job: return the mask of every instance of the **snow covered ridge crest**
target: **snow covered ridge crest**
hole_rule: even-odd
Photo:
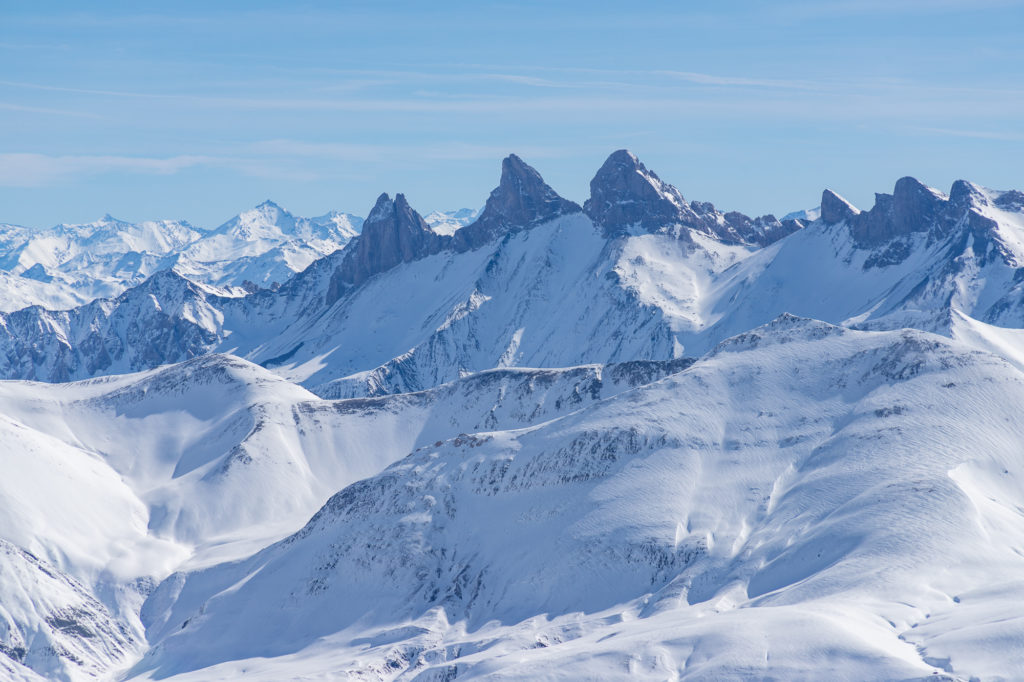
[[[877,257],[866,263],[866,267],[898,264],[910,256],[911,242],[915,236],[923,236],[928,244],[938,243],[959,231],[972,238],[974,251],[981,254],[991,250],[990,256],[1002,258],[1010,265],[1021,265],[1020,232],[1024,194],[1016,190],[1002,191],[989,190],[963,180],[955,181],[948,195],[928,187],[911,177],[904,177],[897,181],[892,194],[876,194],[875,205],[868,211],[860,211],[829,189],[822,192],[821,219],[827,224],[844,223],[848,225],[854,240],[859,248],[879,251]]]
[[[213,230],[201,229],[183,221],[147,221],[132,224],[107,215],[99,221],[81,225],[60,225],[42,231],[0,224],[0,286],[6,294],[0,306],[8,311],[35,304],[50,308],[69,308],[103,297],[114,297],[157,272],[172,268],[199,283],[234,289],[236,295],[244,293],[243,288],[267,287],[283,282],[318,258],[339,249],[357,234],[363,219],[336,211],[314,218],[302,218],[267,200],[249,211],[245,211]]]
[[[818,219],[750,219],[689,201],[625,150],[613,153],[594,178],[591,197],[582,207],[562,199],[518,156],[503,161],[501,179],[479,217],[447,235],[432,229],[401,195],[381,195],[361,233],[342,249],[317,260],[276,290],[262,289],[243,296],[189,283],[183,276],[163,273],[115,298],[60,312],[31,308],[0,316],[0,377],[58,381],[151,368],[209,352],[231,352],[325,395],[353,397],[424,390],[470,373],[501,367],[553,367],[700,356],[725,339],[765,323],[786,312],[839,325],[878,329],[917,327],[954,337],[973,323],[1024,328],[1024,203],[1019,192],[996,192],[958,181],[948,197],[907,178],[864,213],[826,189]]]

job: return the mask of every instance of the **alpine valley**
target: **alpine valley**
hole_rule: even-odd
[[[483,209],[418,214],[402,194],[382,194],[364,219],[342,212],[303,219],[268,201],[209,231],[175,220],[129,224],[112,218],[42,230],[0,227],[0,679],[359,680],[801,679],[1024,679],[1024,201],[1024,193],[956,181],[947,194],[907,177],[863,211],[826,189],[815,209],[753,218],[688,199],[623,149],[598,169],[582,206],[560,196],[524,160],[510,154]]]

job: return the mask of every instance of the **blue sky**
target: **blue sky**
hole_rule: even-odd
[[[780,0],[776,2],[537,2],[125,3],[0,2],[0,221],[37,226],[93,220],[108,212],[125,219],[180,218],[211,227],[268,197],[304,216],[336,208],[364,215],[380,191],[404,192],[418,210],[480,206],[497,181],[501,157],[516,151],[564,196],[585,201],[589,180],[610,151],[626,146],[686,196],[755,215],[815,206],[822,188],[831,187],[864,208],[904,174],[945,190],[961,176],[995,188],[1024,187],[1024,2],[989,0]]]

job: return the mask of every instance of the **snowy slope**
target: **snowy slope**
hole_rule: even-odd
[[[585,215],[567,216],[512,236],[490,247],[458,255],[444,253],[403,265],[357,289],[325,312],[302,320],[250,355],[259,362],[295,351],[286,361],[271,366],[284,376],[314,388],[331,381],[349,386],[347,395],[418,390],[448,381],[468,372],[506,366],[553,367],[632,360],[665,359],[681,356],[681,348],[674,347],[669,316],[678,312],[662,300],[649,305],[615,275],[616,266],[637,256],[624,250],[642,237],[622,243],[606,241]],[[651,236],[665,256],[640,266],[649,281],[658,280],[667,259],[679,267],[674,280],[680,288],[703,281],[748,253],[746,247],[729,247],[707,239],[707,248],[694,250],[670,236]],[[676,291],[677,298],[692,298],[692,293]]]
[[[315,260],[340,248],[358,233],[363,219],[349,214],[335,212],[309,219],[296,216],[271,201],[265,201],[253,209],[238,215],[178,252],[176,269],[189,278],[217,285],[239,285],[247,281],[263,287],[282,283],[296,273],[305,269]]]
[[[314,218],[301,218],[268,201],[209,232],[183,221],[146,221],[134,224],[107,216],[92,223],[75,225],[63,224],[41,231],[10,225],[0,225],[0,290],[5,293],[0,310],[13,311],[32,305],[64,310],[102,298],[114,297],[159,271],[173,268],[197,282],[218,286],[271,286],[274,282],[281,283],[308,266],[311,262],[344,246],[358,231],[363,219],[336,211]]]
[[[134,224],[119,220],[108,215],[92,223],[76,225],[61,224],[44,231],[11,226],[0,226],[0,277],[5,295],[1,310],[10,311],[33,305],[62,309],[74,307],[98,298],[117,295],[128,287],[136,285],[158,270],[169,267],[173,261],[168,259],[172,253],[202,236],[202,231],[182,221],[150,221]]]
[[[1020,676],[1024,621],[1009,605],[1022,599],[1024,466],[1019,445],[1024,433],[1016,408],[1024,398],[1024,373],[992,355],[920,331],[856,332],[809,320],[785,317],[724,344],[684,372],[533,427],[460,436],[424,447],[385,471],[337,493],[300,532],[246,559],[182,575],[161,585],[143,609],[152,648],[134,672],[158,678],[197,670],[192,680],[240,674],[274,680],[307,672],[377,679],[577,679],[587,677],[911,679],[947,672],[958,679]]]
[[[604,368],[595,366],[557,370],[502,370],[475,376],[424,393],[367,400],[324,401],[257,366],[229,356],[211,355],[155,371],[58,385],[0,381],[0,470],[0,580],[0,653],[45,676],[76,680],[123,666],[144,649],[139,607],[154,585],[176,569],[200,567],[242,557],[297,529],[339,488],[376,473],[420,446],[486,427],[517,427],[546,420],[677,370],[688,363],[632,363]]]
[[[461,209],[446,211],[434,211],[424,216],[424,220],[428,223],[433,230],[439,234],[450,235],[454,234],[457,230],[470,224],[478,217],[481,211],[480,209],[474,209],[465,208]]]

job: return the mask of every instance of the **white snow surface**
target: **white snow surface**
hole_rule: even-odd
[[[344,214],[303,220],[268,202],[195,239],[185,226],[95,223],[86,249],[76,228],[26,246],[18,227],[1,230],[0,281],[16,297],[61,284],[64,263],[110,263],[132,252],[176,259],[139,285],[67,312],[32,308],[0,316],[0,369],[8,376],[71,382],[0,381],[0,679],[162,679],[339,679],[435,681],[457,679],[1023,679],[1024,671],[1024,422],[1024,194],[970,186],[970,210],[957,225],[926,225],[865,249],[844,223],[815,222],[766,248],[732,245],[680,226],[610,238],[579,212],[508,234],[475,251],[442,251],[380,273],[357,287],[340,286],[333,275],[347,253],[329,247],[353,223]],[[429,216],[440,232],[466,217],[454,213]],[[271,290],[275,267],[300,273]],[[233,287],[245,279],[266,287],[247,295]]]
[[[1018,510],[1024,495],[1023,425],[1016,410],[1024,396],[1024,374],[1001,358],[919,331],[857,332],[806,319],[784,317],[733,339],[683,372],[531,426],[441,439],[332,497],[301,531],[244,559],[177,574],[157,588],[142,610],[151,649],[131,672],[148,679],[289,678],[312,674],[369,679],[732,679],[754,677],[793,679],[1014,679],[1024,673],[1019,653],[1024,643],[1024,619],[1010,605],[1024,599],[1024,518]]]
[[[439,234],[448,235],[454,234],[457,230],[473,222],[479,215],[482,209],[475,209],[463,208],[462,209],[443,211],[435,210],[424,216],[424,219],[431,228]]]
[[[951,679],[1020,677],[1024,619],[1010,606],[1024,598],[1024,474],[1021,369],[997,356],[940,336],[913,330],[868,333],[787,316],[726,341],[694,365],[639,363],[554,370],[503,369],[477,374],[426,392],[339,401],[324,400],[242,359],[216,355],[149,372],[63,384],[0,382],[3,452],[0,638],[13,675],[79,680],[95,675],[147,679],[296,679],[310,676],[373,679],[615,679],[622,678]]]
[[[89,224],[62,224],[42,231],[0,223],[0,289],[5,293],[0,302],[1,311],[12,311],[32,305],[64,310],[100,298],[114,297],[158,271],[172,268],[197,282],[222,287],[240,287],[246,280],[260,287],[281,283],[319,258],[343,247],[360,230],[362,218],[336,211],[314,218],[297,217],[269,200],[208,232],[183,221],[147,221],[131,223],[108,216]]]
[[[65,384],[0,381],[0,540],[0,610],[0,651],[43,675],[74,681],[117,670],[143,650],[145,641],[138,609],[155,584],[175,570],[196,569],[243,557],[296,530],[338,489],[375,473],[419,447],[481,428],[512,428],[562,414],[674,370],[674,364],[635,363],[607,368],[596,366],[559,370],[494,370],[423,393],[352,401],[325,401],[255,365],[233,356],[211,355],[158,370]]]

